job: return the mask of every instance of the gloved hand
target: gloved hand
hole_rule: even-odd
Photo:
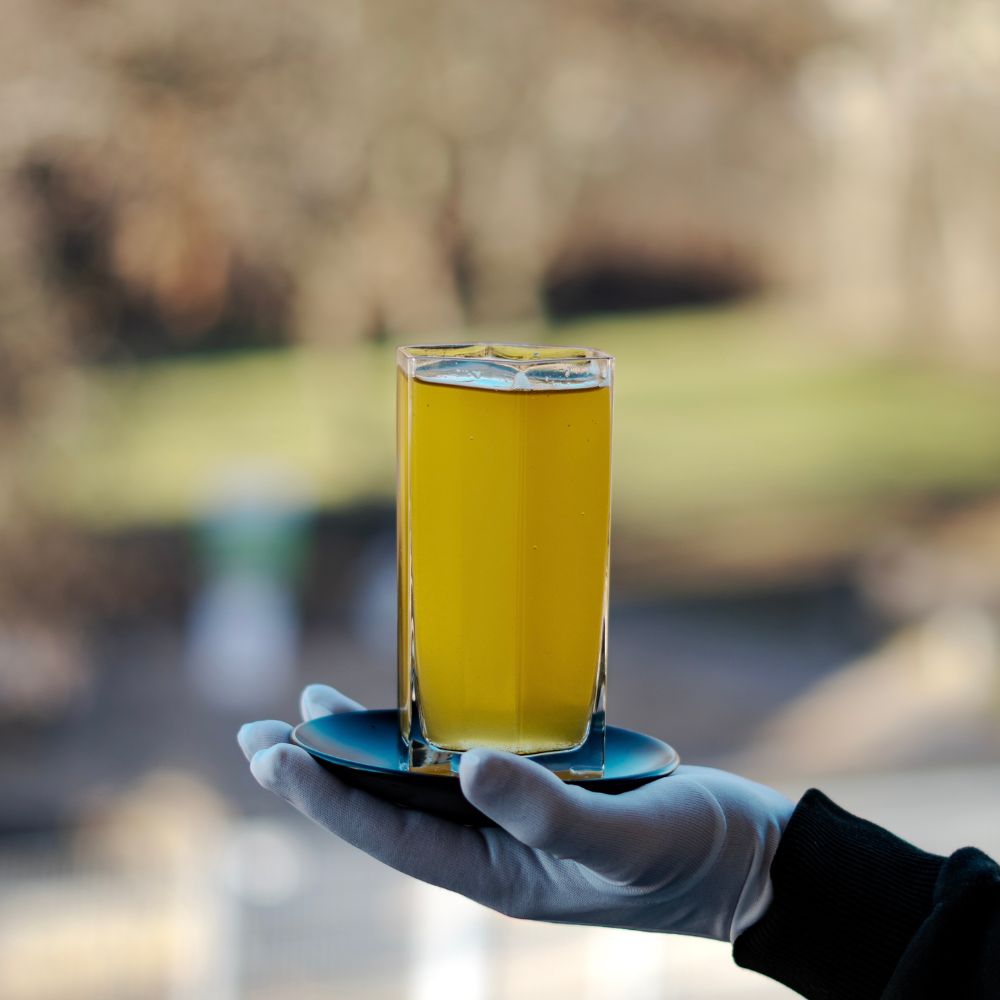
[[[725,772],[704,767],[682,766],[672,775],[621,795],[597,794],[564,782],[544,767],[517,755],[480,749],[465,752],[460,763],[459,780],[467,800],[496,822],[499,828],[469,829],[430,815],[397,807],[344,784],[288,739],[292,728],[284,722],[264,721],[244,725],[237,736],[257,781],[336,835],[397,870],[461,894],[508,915],[550,921],[679,933],[731,941],[762,916],[770,901],[769,866],[794,805],[777,791]],[[362,708],[332,688],[314,684],[304,690],[301,703],[304,719]]]

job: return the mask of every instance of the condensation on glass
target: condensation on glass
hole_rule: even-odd
[[[397,510],[399,707],[405,766],[416,771],[454,772],[461,752],[474,747],[491,747],[534,756],[568,778],[602,774],[604,749],[613,358],[587,348],[545,347],[499,343],[399,348],[397,356]]]

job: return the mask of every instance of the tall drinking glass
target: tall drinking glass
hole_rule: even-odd
[[[454,771],[462,750],[491,747],[535,756],[569,778],[603,774],[613,358],[592,349],[496,344],[400,348],[398,352],[397,415],[398,672],[401,733],[409,770]]]

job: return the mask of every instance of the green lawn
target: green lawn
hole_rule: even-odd
[[[978,493],[1000,486],[1000,384],[994,379],[895,361],[864,361],[811,339],[759,312],[737,310],[592,321],[510,337],[598,346],[617,355],[614,476],[616,518],[629,534],[657,538],[731,531],[793,532],[811,519],[864,515],[916,497]],[[195,515],[229,470],[264,465],[286,470],[321,507],[334,507],[392,495],[394,361],[389,347],[356,347],[329,353],[299,349],[147,364],[133,369],[93,371],[73,420],[56,429],[39,465],[37,484],[47,503],[96,528],[185,522]],[[497,331],[472,331],[474,339],[490,339]]]

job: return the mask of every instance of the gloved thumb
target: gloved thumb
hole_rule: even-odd
[[[463,793],[470,802],[520,842],[560,858],[577,861],[614,883],[635,885],[653,879],[661,885],[687,878],[698,879],[714,863],[723,847],[728,824],[718,799],[695,775],[682,771],[619,795],[591,791],[559,778],[545,767],[526,758],[491,750],[476,749],[464,752],[459,775]]]
[[[604,867],[608,858],[607,834],[615,828],[612,797],[592,792],[563,781],[547,768],[526,758],[496,750],[474,749],[463,753],[459,775],[463,794],[472,804],[515,838],[528,846],[543,850],[557,857],[575,860],[598,870]]]

